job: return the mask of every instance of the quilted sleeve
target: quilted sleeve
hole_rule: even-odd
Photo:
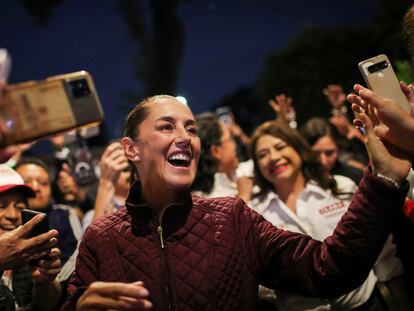
[[[79,247],[79,251],[76,263],[76,268],[71,277],[68,286],[67,291],[68,297],[65,302],[61,309],[62,311],[67,310],[74,310],[78,299],[88,287],[91,283],[97,280],[97,266],[95,260],[95,253],[93,249],[95,243],[93,243],[96,233],[93,226],[89,226],[84,235],[81,243]]]
[[[331,298],[337,297],[350,291],[364,282],[376,260],[388,236],[397,211],[402,207],[408,187],[407,184],[401,189],[386,185],[379,180],[372,174],[366,171],[364,176],[347,212],[343,216],[332,235],[322,242],[314,240],[307,236],[278,229],[252,210],[244,207],[244,203],[240,200],[235,203],[236,212],[242,217],[236,221],[240,224],[241,234],[246,242],[246,253],[249,257],[249,265],[261,284],[269,287],[303,295]]]

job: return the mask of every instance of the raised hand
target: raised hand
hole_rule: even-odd
[[[348,95],[348,100],[353,103],[352,109],[358,113],[358,118],[360,119],[355,120],[356,125],[365,127],[365,142],[372,166],[374,172],[390,178],[401,185],[406,178],[411,167],[410,156],[399,148],[388,143],[379,138],[376,134],[376,129],[382,126],[376,110],[372,107],[368,106],[360,96],[353,94]]]
[[[115,196],[115,191],[116,185],[122,171],[128,168],[129,164],[128,160],[122,147],[119,142],[114,142],[107,147],[101,157],[100,164],[101,174],[100,176],[95,205],[93,220],[95,220],[106,214],[113,212],[113,200]]]
[[[129,163],[127,158],[121,145],[119,142],[114,142],[107,147],[102,156],[100,163],[101,175],[100,179],[108,180],[114,183],[118,180],[120,174],[124,169],[128,168]]]
[[[414,140],[409,138],[414,136],[414,118],[400,107],[395,101],[380,96],[374,92],[360,85],[356,84],[354,88],[356,94],[352,94],[348,95],[348,99],[353,105],[353,110],[357,112],[360,110],[369,111],[370,107],[375,108],[375,117],[382,122],[379,124],[374,124],[375,134],[383,140],[396,146],[414,156]]]
[[[346,96],[341,86],[335,84],[331,84],[322,90],[324,91],[322,91],[333,108],[339,110],[344,104],[346,100]]]
[[[11,269],[20,264],[38,259],[49,254],[51,248],[56,245],[58,232],[55,230],[51,230],[48,232],[32,238],[26,239],[30,232],[36,224],[40,223],[44,216],[42,215],[38,215],[26,223],[13,230],[0,235],[0,269],[2,270]]]
[[[275,112],[280,119],[284,122],[289,123],[290,121],[294,121],[296,117],[295,111],[292,104],[292,98],[285,95],[286,94],[281,94],[276,96],[275,97],[275,98],[268,101],[269,104]]]
[[[411,109],[410,115],[414,117],[414,86],[413,84],[407,85],[406,83],[402,82],[400,82],[401,89],[405,95],[410,105]]]

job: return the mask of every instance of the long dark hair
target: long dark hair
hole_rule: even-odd
[[[331,190],[334,195],[338,195],[337,186],[333,177],[325,173],[317,154],[311,150],[308,144],[298,132],[281,121],[268,121],[256,128],[251,138],[249,146],[249,153],[254,162],[254,172],[256,181],[260,188],[262,193],[275,190],[273,184],[271,183],[261,174],[257,157],[255,152],[258,140],[265,135],[270,135],[282,139],[298,153],[302,161],[302,167],[301,169],[306,181],[313,180],[322,188]]]
[[[201,143],[201,152],[197,170],[197,174],[192,186],[192,190],[197,190],[206,193],[210,193],[214,185],[214,176],[217,170],[215,160],[211,152],[211,145],[219,146],[221,143],[222,132],[218,118],[214,113],[207,112],[197,116],[196,120],[199,130],[199,136]]]
[[[319,117],[315,117],[310,119],[301,127],[300,132],[305,139],[306,139],[310,146],[312,146],[321,138],[328,135],[339,148],[342,144],[341,137],[338,131],[327,119]]]

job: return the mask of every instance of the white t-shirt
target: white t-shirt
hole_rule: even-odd
[[[210,193],[206,193],[199,191],[194,191],[194,194],[203,197],[211,198],[220,197],[237,197],[238,193],[237,179],[241,177],[254,177],[254,165],[252,159],[244,162],[239,163],[238,167],[234,176],[230,178],[224,173],[219,172],[215,173],[214,178],[214,182],[212,190]],[[257,186],[254,186],[253,193],[257,193],[259,189]]]

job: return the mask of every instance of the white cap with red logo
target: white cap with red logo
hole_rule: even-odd
[[[23,191],[28,197],[35,197],[35,193],[33,189],[29,186],[25,184],[23,178],[14,170],[6,165],[4,165],[0,164],[0,194],[9,190],[14,189],[19,189]]]

